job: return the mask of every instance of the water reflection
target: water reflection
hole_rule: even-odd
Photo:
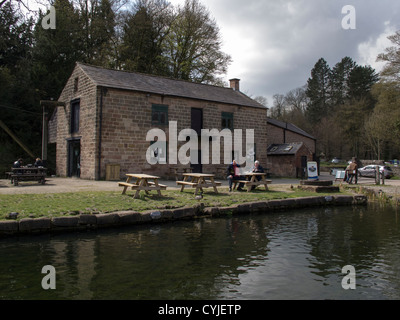
[[[217,219],[207,219],[169,224],[126,228],[115,230],[52,236],[42,236],[0,240],[0,268],[5,271],[0,274],[0,298],[5,299],[400,299],[400,230],[397,213],[391,209],[371,206],[367,208],[327,208]],[[42,290],[41,285],[41,268],[48,264],[53,265],[57,273],[57,290]],[[340,271],[344,265],[352,265],[356,268],[357,290],[343,290],[340,284],[344,276]]]

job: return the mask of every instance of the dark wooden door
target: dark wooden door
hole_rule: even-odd
[[[191,129],[195,130],[197,134],[198,138],[198,148],[197,152],[198,158],[198,163],[196,164],[192,163],[191,166],[193,172],[196,173],[202,173],[201,154],[201,129],[203,129],[203,110],[198,108],[192,108],[191,111]]]
[[[80,140],[70,140],[68,143],[68,176],[71,177],[80,177]]]

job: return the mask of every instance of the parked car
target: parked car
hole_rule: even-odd
[[[331,162],[331,163],[336,164],[338,164],[342,162],[342,160],[338,158],[337,159],[336,157],[332,159]]]
[[[368,165],[359,169],[358,170],[359,176],[364,177],[375,177],[375,169],[376,165]],[[394,174],[391,168],[387,166],[379,165],[379,167],[380,173],[384,172],[385,179],[389,179],[393,177],[395,175]]]

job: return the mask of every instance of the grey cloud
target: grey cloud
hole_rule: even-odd
[[[234,60],[230,70],[239,68],[244,71],[242,75],[233,74],[229,71],[227,77],[241,77],[241,88],[246,92],[255,96],[260,95],[266,96],[271,104],[271,98],[273,94],[280,93],[284,94],[290,90],[304,85],[310,75],[310,71],[319,58],[324,57],[331,67],[346,56],[353,58],[357,63],[360,58],[358,48],[361,43],[376,40],[385,30],[387,20],[399,30],[400,1],[388,0],[271,0],[201,0],[207,6],[219,25],[226,45],[233,52],[225,52],[233,56]],[[356,8],[357,30],[344,30],[341,25],[343,17],[342,9],[346,5],[352,5]],[[234,36],[230,34],[236,32]]]

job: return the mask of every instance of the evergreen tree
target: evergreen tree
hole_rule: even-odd
[[[335,66],[332,70],[331,77],[331,84],[330,91],[331,102],[333,106],[342,105],[346,102],[349,96],[349,84],[348,82],[351,74],[356,65],[356,63],[349,57],[345,57],[338,63]]]
[[[40,14],[34,33],[35,37],[35,44],[33,49],[34,67],[33,73],[36,87],[42,100],[52,99],[57,100],[77,61],[81,61],[85,55],[83,49],[81,33],[82,33],[82,28],[80,24],[80,18],[79,11],[75,9],[72,2],[68,0],[55,0],[54,5],[56,12],[56,29],[42,29],[41,22],[43,17],[43,13]]]
[[[349,76],[347,84],[348,84],[348,96],[349,100],[355,100],[366,99],[369,103],[373,109],[373,103],[372,98],[370,93],[372,88],[374,84],[378,82],[379,78],[377,74],[373,68],[369,66],[355,66],[351,72]]]
[[[173,17],[170,4],[163,0],[141,0],[136,3],[134,13],[128,14],[123,27],[123,31],[122,42],[120,46],[120,64],[123,69],[158,75],[168,75],[166,60],[163,51],[165,38],[169,31],[169,25],[171,24]]]
[[[315,65],[311,72],[311,77],[308,79],[306,92],[309,102],[307,109],[307,117],[311,124],[315,124],[321,120],[325,116],[330,115],[330,88],[331,70],[325,59],[321,58]]]
[[[85,62],[91,64],[108,67],[114,58],[114,52],[113,48],[114,44],[115,28],[116,23],[115,19],[116,17],[109,0],[79,0],[79,16],[80,14],[79,24],[82,28],[78,36],[82,45],[83,50],[82,51],[81,62]]]
[[[0,119],[25,145],[29,145],[32,152],[36,152],[40,149],[41,135],[41,117],[40,110],[37,105],[38,99],[32,83],[31,73],[32,67],[32,53],[31,49],[33,41],[32,29],[33,27],[33,20],[24,18],[11,2],[4,2],[0,8],[0,115]],[[0,128],[0,172],[2,173],[9,170],[10,166],[16,157],[24,157],[28,156],[20,147],[4,130]]]

